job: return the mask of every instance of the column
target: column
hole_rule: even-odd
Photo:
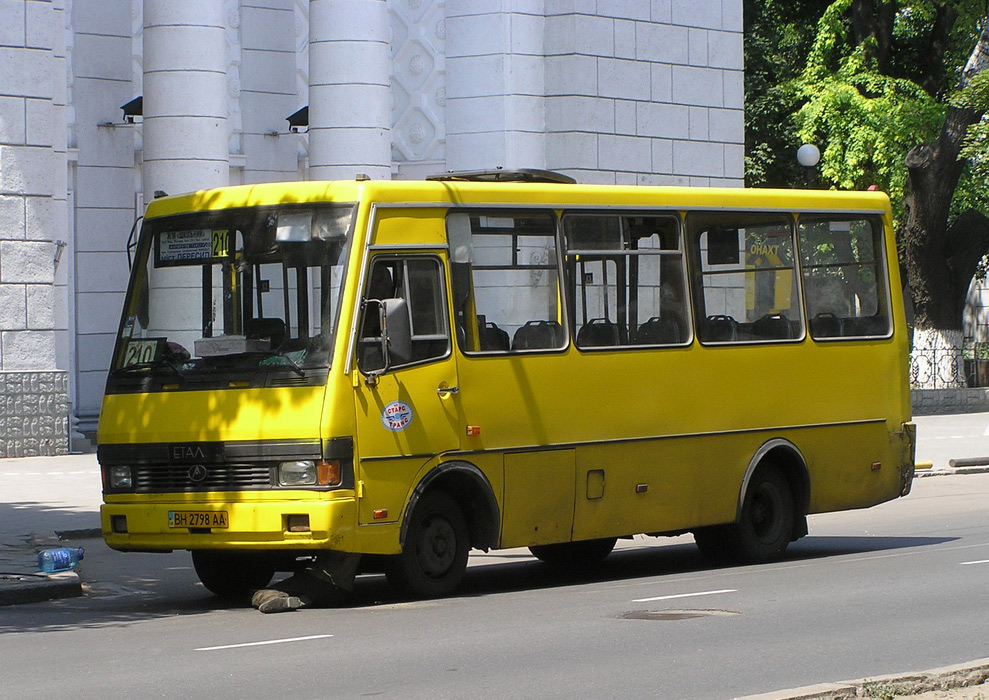
[[[310,177],[315,180],[351,178],[359,172],[376,179],[389,179],[391,175],[391,124],[390,60],[387,7],[385,0],[310,0],[309,90],[309,132]]]
[[[150,201],[155,191],[160,190],[171,194],[226,185],[229,180],[229,158],[227,116],[226,48],[224,32],[224,4],[222,0],[144,0],[144,53],[143,184],[146,201]]]

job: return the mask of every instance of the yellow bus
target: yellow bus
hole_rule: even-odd
[[[525,547],[547,563],[591,563],[608,556],[619,537],[692,533],[702,552],[716,559],[762,562],[781,557],[789,543],[806,534],[808,514],[872,506],[910,492],[915,444],[906,372],[908,348],[889,202],[883,193],[581,185],[550,171],[452,173],[426,181],[295,182],[232,187],[156,199],[146,209],[109,374],[97,438],[104,490],[101,527],[108,546],[124,551],[190,550],[199,579],[214,593],[233,596],[259,587],[318,552],[334,551],[381,565],[391,582],[415,596],[445,596],[462,582],[470,549]]]

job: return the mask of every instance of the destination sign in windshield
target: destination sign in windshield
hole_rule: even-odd
[[[162,231],[158,236],[156,248],[156,266],[178,265],[210,262],[214,260],[229,258],[231,231],[226,229],[197,229],[180,231]]]

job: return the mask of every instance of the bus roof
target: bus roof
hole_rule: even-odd
[[[152,218],[190,212],[244,207],[329,202],[350,202],[369,201],[387,204],[457,205],[475,204],[563,207],[615,207],[681,209],[720,209],[725,210],[755,208],[762,210],[889,212],[889,197],[883,192],[791,189],[772,189],[570,184],[538,182],[486,182],[451,180],[341,180],[337,181],[291,181],[226,187],[158,198],[149,203],[146,216]]]

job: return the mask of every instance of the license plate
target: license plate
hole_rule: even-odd
[[[227,511],[168,511],[168,526],[171,528],[228,528],[229,524]]]

